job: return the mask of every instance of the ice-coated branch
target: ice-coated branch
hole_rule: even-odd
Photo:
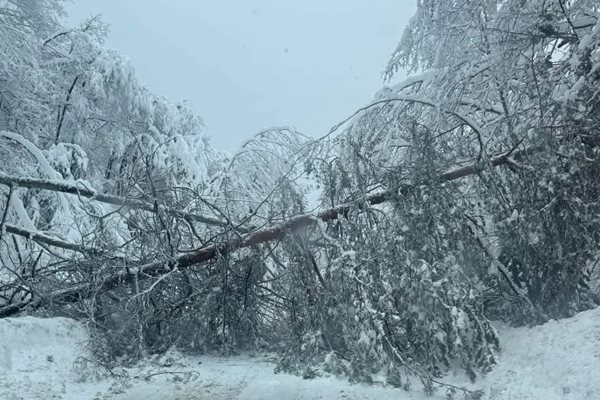
[[[4,226],[5,231],[10,234],[21,236],[40,244],[47,245],[77,252],[84,254],[96,254],[100,252],[77,243],[68,242],[46,234],[41,232],[23,228],[15,225],[6,223]]]
[[[0,172],[0,183],[9,186],[15,186],[27,188],[34,188],[80,196],[104,203],[152,212],[157,211],[153,203],[142,200],[99,193],[82,182],[69,182],[53,179],[42,179],[36,178],[11,176]],[[189,213],[165,206],[158,206],[159,210],[175,217],[203,223],[209,225],[225,227],[230,225],[226,222],[222,221],[215,218]]]

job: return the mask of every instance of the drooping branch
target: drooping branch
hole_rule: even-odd
[[[346,215],[352,210],[365,205],[375,205],[384,203],[393,199],[398,196],[398,190],[390,190],[370,195],[366,198],[334,207],[315,214],[304,214],[293,217],[281,223],[249,233],[237,239],[224,243],[214,244],[190,253],[183,254],[171,260],[165,260],[147,264],[136,268],[125,269],[106,277],[100,285],[86,283],[61,290],[45,296],[44,302],[73,303],[103,291],[107,291],[132,282],[136,279],[143,279],[168,273],[177,267],[180,271],[219,257],[223,257],[239,249],[281,239],[290,233],[313,224],[318,220],[325,222],[337,219],[342,215]],[[436,183],[442,183],[477,174],[486,167],[478,163],[455,169],[440,175]],[[518,151],[514,149],[494,157],[488,160],[488,165],[494,167],[509,163],[511,159],[519,160],[527,154],[540,151],[540,148],[528,148]],[[43,304],[39,298],[33,298],[24,302],[0,307],[0,317],[5,317],[17,313],[29,304],[33,307]]]
[[[507,283],[518,299],[524,301],[529,306],[530,310],[539,314],[541,320],[547,320],[548,318],[542,311],[533,304],[526,290],[521,289],[513,280],[511,274],[504,264],[500,262],[498,258],[491,249],[489,244],[479,233],[471,217],[464,215],[468,220],[469,229],[484,252],[495,268],[500,272]]]
[[[29,188],[34,188],[75,195],[104,203],[152,212],[156,212],[156,208],[153,203],[138,199],[117,196],[99,193],[80,182],[74,182],[74,183],[57,180],[10,176],[0,172],[0,184]],[[221,227],[228,227],[228,223],[215,218],[189,213],[165,206],[159,206],[159,210],[175,217]]]

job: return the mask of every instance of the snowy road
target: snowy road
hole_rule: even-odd
[[[445,398],[442,390],[433,397],[426,397],[416,383],[412,392],[378,386],[352,385],[341,379],[325,377],[308,380],[284,374],[273,374],[273,365],[264,354],[254,357],[242,356],[226,359],[210,357],[186,357],[173,353],[150,359],[134,368],[114,372],[127,374],[127,379],[94,379],[94,366],[81,361],[87,355],[82,346],[88,340],[84,329],[72,320],[59,318],[45,319],[27,317],[0,319],[0,400],[40,400],[53,399],[76,400],[226,400],[313,400],[322,399],[343,400],[376,399],[417,400]],[[514,328],[499,326],[503,350],[498,356],[499,363],[489,375],[477,382],[475,387],[484,389],[488,400],[600,400],[600,323],[600,308],[578,314],[574,317],[531,328]],[[465,385],[464,378],[447,376],[444,380],[460,385]]]
[[[0,400],[40,400],[53,399],[76,400],[194,400],[202,399],[277,400],[295,399],[299,400],[328,399],[425,399],[421,392],[410,393],[391,388],[351,385],[345,380],[333,378],[320,378],[309,380],[285,374],[273,374],[274,366],[264,354],[255,357],[241,356],[225,359],[210,357],[185,357],[176,352],[149,359],[137,367],[113,371],[118,375],[125,375],[126,379],[95,379],[97,370],[93,364],[83,362],[83,357],[90,357],[83,349],[88,339],[85,330],[74,321],[61,318],[44,319],[25,317],[0,319]]]
[[[131,387],[126,389],[121,393],[116,393],[118,386],[96,398],[107,399],[145,400],[149,399],[186,400],[212,399],[219,400],[233,399],[246,400],[277,400],[281,399],[300,400],[335,399],[355,400],[362,399],[425,399],[420,392],[410,393],[397,389],[359,385],[351,385],[346,381],[334,378],[320,378],[308,380],[285,374],[273,374],[273,364],[257,358],[236,357],[228,360],[201,357],[202,363],[194,368],[190,364],[197,359],[185,358],[176,361],[176,368],[169,368],[169,371],[196,371],[197,373],[175,375],[171,374],[159,375],[147,382],[134,379]],[[154,373],[150,368],[138,371],[145,377]],[[188,382],[178,381],[190,377]]]

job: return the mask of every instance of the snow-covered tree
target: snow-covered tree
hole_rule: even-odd
[[[0,169],[0,317],[41,307],[87,319],[96,329],[108,355],[138,355],[175,346],[184,350],[229,350],[264,347],[281,351],[280,369],[314,375],[320,368],[366,382],[381,373],[390,384],[407,387],[415,376],[430,390],[444,384],[451,395],[458,388],[442,383],[444,371],[457,363],[473,378],[492,367],[499,341],[488,317],[530,324],[567,315],[599,303],[597,259],[600,222],[598,145],[600,64],[599,6],[593,0],[490,0],[458,1],[422,0],[385,72],[391,81],[400,68],[414,75],[378,92],[374,100],[320,139],[313,141],[290,128],[272,128],[256,134],[234,156],[214,150],[205,136],[202,121],[185,105],[154,95],[136,81],[134,70],[120,55],[103,47],[107,27],[95,17],[70,30],[61,25],[61,2],[0,0],[0,33],[11,39],[0,41],[0,158],[5,161]],[[307,196],[320,193],[320,210],[309,210]]]

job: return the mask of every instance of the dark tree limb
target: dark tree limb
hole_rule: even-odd
[[[70,99],[76,84],[79,79],[79,76],[76,76],[73,81],[69,89],[61,112],[60,112],[57,124],[57,129],[55,135],[55,144],[58,144],[60,135],[67,109],[70,104]]]

